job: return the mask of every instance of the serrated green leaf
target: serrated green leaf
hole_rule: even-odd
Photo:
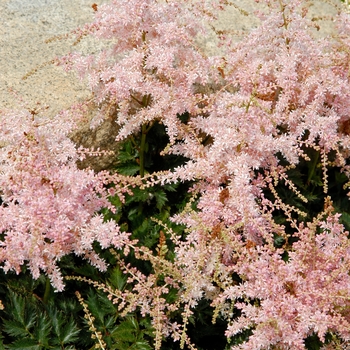
[[[113,287],[119,290],[123,290],[124,287],[126,283],[127,278],[123,272],[121,271],[119,267],[115,267],[112,271],[110,275],[110,277],[108,281]]]
[[[116,317],[112,316],[108,316],[108,314],[105,318],[103,327],[109,331],[113,331],[115,329],[116,325]]]
[[[122,216],[122,212],[118,210],[117,209],[115,213],[113,213],[110,209],[106,208],[102,208],[101,211],[102,216],[103,214],[104,222],[106,222],[112,220],[117,223],[119,222]]]
[[[64,345],[75,342],[78,338],[80,331],[77,326],[73,319],[71,318],[67,321],[63,314],[55,309],[51,309],[49,313],[53,330],[57,338],[54,345]]]
[[[37,323],[35,329],[35,333],[34,333],[36,340],[37,338],[38,343],[44,346],[47,346],[49,341],[49,336],[51,328],[51,325],[49,320],[47,316],[43,314],[41,314],[37,319]]]
[[[315,186],[323,186],[323,181],[321,177],[317,175],[315,175],[311,178],[313,179],[310,179],[310,183]]]
[[[127,164],[118,166],[118,172],[123,175],[127,176],[131,176],[135,175],[139,172],[140,168],[140,166],[136,163],[134,164]]]
[[[25,322],[24,317],[25,319],[25,303],[23,298],[11,290],[9,291],[11,306],[11,313],[13,317],[13,319],[20,323],[20,324],[24,324]]]
[[[133,195],[131,196],[127,196],[126,199],[125,204],[128,205],[132,203],[144,202],[152,198],[153,196],[153,194],[146,190],[142,190],[138,188],[133,188],[132,191],[133,191]]]
[[[33,339],[24,338],[16,341],[11,344],[6,346],[8,350],[42,350],[42,347]]]
[[[350,228],[350,215],[348,213],[344,212],[341,213],[340,221],[345,227],[346,230],[349,230]]]
[[[112,196],[114,197],[109,197],[109,199],[108,199],[111,204],[115,207],[118,208],[122,206],[122,204],[120,198],[117,196]]]
[[[89,310],[94,317],[103,325],[104,323],[105,312],[102,309],[99,304],[96,294],[90,291],[87,298],[86,302],[88,306]]]
[[[3,338],[4,338],[1,332],[0,335],[0,350],[5,350],[5,348],[3,342]]]
[[[156,206],[158,210],[161,210],[163,206],[164,206],[167,201],[167,197],[165,191],[161,190],[159,190],[154,193],[154,196],[156,200]]]
[[[138,341],[134,343],[127,349],[134,350],[152,350],[152,348],[147,341]]]
[[[335,173],[335,182],[338,183],[344,183],[348,181],[348,179],[345,173],[343,172],[338,171],[336,172]]]
[[[121,151],[118,155],[118,160],[120,164],[123,164],[128,162],[135,161],[135,154],[130,153],[126,151]],[[119,166],[118,167],[119,169]]]
[[[4,320],[4,331],[10,335],[13,336],[27,337],[30,333],[30,331],[36,323],[37,316],[33,305],[29,304],[26,306],[24,298],[10,290],[9,292],[11,309],[11,320]]]
[[[125,142],[121,148],[118,152],[118,161],[121,163],[125,163],[133,161],[135,161],[136,156],[137,158],[137,153],[138,153],[135,148],[131,141],[130,140]]]
[[[101,291],[97,291],[98,302],[99,302],[101,308],[102,308],[106,315],[108,314],[113,315],[115,316],[117,312],[117,307],[113,303],[107,296],[106,293],[105,293]]]
[[[3,323],[3,330],[9,335],[15,337],[24,337],[28,335],[27,329],[23,328],[23,324],[16,322],[18,321],[8,320],[4,320]]]
[[[172,184],[164,184],[162,187],[167,191],[172,192],[176,192],[178,188],[178,184],[176,183],[177,184],[170,183]]]
[[[127,342],[132,343],[138,340],[137,339],[136,333],[138,332],[138,325],[136,320],[132,317],[131,317],[126,320],[120,323],[116,328],[111,335],[116,339],[121,342]]]
[[[281,247],[285,242],[285,238],[281,236],[275,235],[274,239],[274,243],[276,247]]]
[[[70,319],[63,328],[60,334],[60,340],[61,344],[65,344],[74,342],[79,339],[79,336],[80,330],[76,325],[72,318],[71,321]]]
[[[138,215],[139,217],[139,209],[137,208],[133,208],[129,210],[128,213],[128,219],[131,221],[137,221],[135,220]]]

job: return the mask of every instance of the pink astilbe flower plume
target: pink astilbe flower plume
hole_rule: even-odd
[[[9,111],[1,116],[0,123],[1,134],[0,163],[0,185],[2,205],[0,207],[0,229],[2,237],[0,245],[0,261],[5,271],[13,270],[19,274],[22,265],[27,264],[34,278],[38,278],[41,271],[47,273],[57,290],[63,290],[62,279],[57,264],[61,257],[72,252],[86,258],[103,271],[106,267],[105,263],[94,253],[92,245],[96,240],[105,248],[114,243],[121,248],[123,239],[127,239],[127,235],[119,236],[118,226],[111,222],[104,223],[102,217],[94,214],[102,207],[107,205],[106,196],[96,175],[91,170],[79,170],[76,165],[78,157],[75,146],[67,137],[67,133],[58,126],[61,121],[37,116],[26,111],[14,112]]]
[[[159,121],[165,125],[171,142],[178,138],[182,139],[185,135],[177,115],[186,112],[196,114],[198,99],[194,86],[208,83],[212,70],[211,63],[199,47],[196,40],[197,35],[205,33],[204,19],[213,17],[205,10],[212,8],[211,1],[193,1],[115,0],[110,3],[99,6],[93,22],[76,31],[78,40],[88,34],[100,40],[107,40],[106,48],[97,54],[88,56],[75,53],[59,59],[58,64],[62,65],[68,70],[76,70],[81,78],[86,78],[95,100],[102,107],[93,120],[92,125],[96,125],[113,111],[118,111],[116,121],[121,127],[118,138],[122,139],[139,130],[142,124]]]
[[[349,154],[348,120],[350,108],[348,62],[345,56],[349,49],[347,38],[342,41],[330,38],[316,39],[311,32],[315,24],[306,17],[300,1],[270,1],[268,14],[260,27],[254,30],[241,42],[233,46],[225,61],[225,79],[228,88],[212,94],[204,115],[192,118],[190,122],[192,129],[211,137],[212,142],[199,153],[192,152],[184,143],[176,147],[191,160],[172,175],[183,180],[200,179],[195,187],[198,198],[197,211],[187,210],[173,218],[176,222],[185,223],[189,229],[187,238],[188,246],[182,245],[177,248],[177,256],[182,263],[189,260],[189,255],[193,253],[196,269],[199,261],[206,263],[205,273],[215,277],[215,283],[221,290],[217,297],[212,292],[213,304],[230,320],[230,303],[234,303],[243,316],[233,320],[227,331],[227,336],[231,337],[247,329],[253,332],[248,342],[233,348],[248,349],[267,349],[274,345],[287,349],[305,349],[304,339],[315,332],[323,342],[327,332],[335,332],[345,341],[349,341],[349,292],[348,234],[339,223],[339,215],[328,211],[325,218],[319,217],[304,227],[297,223],[294,216],[306,217],[307,213],[283,202],[274,188],[281,182],[304,203],[308,201],[296,186],[288,179],[287,170],[297,167],[301,159],[310,160],[305,150],[312,149],[320,153],[320,162],[323,168],[324,193],[328,193],[327,180],[328,154],[333,151],[332,165],[341,168],[347,175],[349,170],[344,160]],[[282,211],[298,238],[290,248],[288,262],[282,258],[284,250],[275,248],[273,241],[274,235],[287,237],[286,227],[274,223],[275,211]],[[243,280],[237,287],[235,280],[230,280],[234,272]],[[264,195],[269,190],[275,199],[269,201]],[[348,23],[348,16],[343,15],[344,29]],[[322,233],[317,235],[317,227],[322,227]],[[197,288],[192,281],[187,288]]]
[[[236,272],[245,278],[240,285],[230,287],[222,294],[222,298],[227,299],[247,298],[251,300],[260,300],[257,304],[236,303],[236,307],[241,310],[242,316],[232,322],[228,329],[226,334],[230,337],[246,328],[252,327],[253,332],[248,342],[236,349],[266,349],[273,345],[280,346],[284,349],[304,349],[304,339],[315,332],[323,342],[328,331],[336,331],[343,340],[349,341],[350,303],[348,294],[349,278],[348,274],[349,258],[349,245],[348,234],[340,224],[338,215],[329,216],[326,221],[319,221],[323,233],[316,234],[317,224],[309,224],[307,228],[301,226],[298,233],[299,241],[293,245],[293,249],[289,254],[288,263],[282,258],[281,251],[277,250],[273,252],[265,247],[254,250],[248,248],[235,267]]]

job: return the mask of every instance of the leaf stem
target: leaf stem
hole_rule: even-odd
[[[145,151],[147,132],[147,125],[145,124],[142,125],[141,134],[141,141],[139,155],[141,156],[139,157],[140,163],[140,176],[143,177],[144,177],[145,167]]]
[[[46,278],[45,289],[43,299],[43,303],[46,304],[48,303],[50,294],[51,287],[50,280],[49,278]]]
[[[307,182],[308,186],[309,185],[312,178],[315,172],[316,167],[318,163],[319,157],[319,153],[318,151],[314,158],[311,164],[311,168],[310,166],[309,171]]]

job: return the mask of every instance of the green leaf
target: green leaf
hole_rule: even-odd
[[[43,346],[47,347],[49,340],[49,336],[51,328],[51,325],[49,320],[47,316],[43,314],[41,314],[37,319],[37,323],[35,329],[34,335],[38,343],[42,345]]]
[[[118,166],[118,172],[123,175],[130,176],[136,175],[139,171],[140,170],[140,166],[136,163],[134,164],[127,164]]]
[[[110,316],[106,315],[104,321],[104,328],[110,331],[112,331],[114,330],[116,326],[115,327],[116,321],[116,317],[111,315]]]
[[[110,277],[108,281],[113,287],[119,290],[123,290],[124,287],[126,283],[127,278],[125,274],[121,271],[119,267],[114,267],[110,275]]]
[[[178,187],[178,183],[174,184],[173,183],[169,184],[166,184],[161,187],[165,188],[163,189],[170,192],[176,192]]]
[[[165,191],[164,191],[160,189],[154,193],[154,196],[156,200],[156,206],[158,210],[161,210],[164,205],[165,205],[167,201],[167,197]]]
[[[60,333],[60,342],[61,344],[65,344],[74,342],[79,339],[79,336],[80,330],[75,323],[73,319],[70,319],[65,325],[62,329]]]
[[[3,340],[4,338],[2,334],[0,332],[0,350],[5,350],[4,343],[3,345]]]
[[[310,179],[310,183],[315,186],[321,186],[319,187],[323,186],[323,181],[321,177],[322,176],[315,175]]]
[[[104,323],[105,312],[104,311],[100,306],[99,302],[97,298],[96,294],[91,291],[90,291],[88,295],[87,301],[86,301],[89,308],[89,310],[94,317],[99,321],[99,323],[103,325]]]
[[[349,230],[350,228],[350,214],[346,213],[347,212],[342,212],[341,214],[340,221],[345,227],[346,230]]]
[[[16,341],[11,344],[6,346],[7,348],[8,349],[13,350],[17,349],[18,350],[42,350],[42,348],[34,339],[24,338]]]
[[[21,324],[25,324],[25,303],[24,298],[10,290],[9,292],[10,294],[11,311],[13,318],[14,319]]]
[[[13,336],[25,337],[32,336],[30,332],[36,322],[37,316],[33,305],[29,304],[26,306],[24,298],[10,290],[9,291],[11,316],[10,320],[4,320],[4,331],[10,335]]]
[[[282,247],[285,242],[285,238],[281,236],[275,235],[274,238],[274,245],[279,248]]]
[[[109,197],[109,201],[115,208],[119,208],[123,206],[122,205],[120,198],[116,195],[117,196]]]
[[[147,341],[137,341],[128,348],[131,350],[152,350],[152,348]]]
[[[138,324],[135,318],[133,317],[129,317],[128,319],[120,323],[113,332],[112,334],[113,338],[114,338],[121,342],[127,342],[131,343],[137,341],[137,338],[136,333],[138,333],[139,329]]]
[[[313,334],[309,336],[305,339],[305,348],[309,350],[319,350],[321,349],[323,344],[322,343],[317,335],[318,334]]]
[[[57,338],[55,340],[55,345],[65,345],[69,343],[72,343],[79,339],[78,335],[79,335],[80,330],[77,326],[73,319],[71,318],[67,321],[62,312],[60,312],[56,309],[51,308],[49,311],[53,332],[54,332]]]
[[[144,202],[152,198],[153,196],[153,194],[149,193],[150,192],[146,190],[142,190],[136,187],[132,189],[133,193],[133,195],[131,196],[126,196],[126,200],[125,204],[128,205],[132,203]]]
[[[14,320],[3,320],[3,330],[9,335],[15,337],[24,337],[28,335],[28,333],[26,329],[24,329],[22,324]]]
[[[345,173],[338,171],[336,172],[335,173],[335,182],[338,183],[344,183],[348,181],[348,179]]]

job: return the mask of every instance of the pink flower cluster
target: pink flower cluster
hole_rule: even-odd
[[[101,216],[95,214],[98,210],[107,205],[104,192],[99,179],[92,171],[77,169],[76,162],[78,158],[75,145],[68,139],[69,123],[63,123],[59,118],[51,120],[27,111],[6,111],[0,118],[1,141],[0,156],[0,184],[2,205],[0,207],[0,229],[2,237],[0,245],[0,261],[4,263],[3,267],[5,271],[13,270],[20,274],[22,264],[28,266],[34,278],[38,278],[41,272],[47,273],[56,289],[61,291],[64,286],[57,264],[61,257],[72,252],[90,260],[92,264],[104,270],[106,265],[93,250],[92,244],[97,241],[105,248],[116,243],[120,248],[123,244],[123,239],[127,239],[127,235],[118,236],[118,229],[114,222],[104,222]]]
[[[198,99],[193,89],[195,84],[207,84],[211,70],[210,62],[197,46],[196,37],[200,33],[204,36],[205,30],[203,19],[211,17],[205,12],[211,1],[168,1],[162,2],[150,0],[118,0],[108,4],[101,5],[96,13],[94,22],[77,31],[78,40],[89,33],[100,41],[105,40],[107,47],[97,54],[86,56],[74,53],[59,59],[58,63],[68,70],[75,69],[81,78],[86,78],[95,100],[101,107],[101,111],[95,117],[91,125],[96,125],[113,112],[118,109],[117,122],[121,127],[118,138],[121,139],[139,130],[142,124],[159,120],[166,126],[171,140],[184,136],[177,115],[186,112],[195,113]],[[143,97],[151,96],[151,103],[144,105]],[[198,18],[193,16],[195,11]],[[134,113],[135,108],[138,113]]]
[[[153,317],[158,349],[163,334],[190,345],[190,340],[185,336],[186,324],[200,298],[210,299],[216,313],[230,321],[226,334],[228,338],[248,329],[253,333],[246,342],[235,349],[268,349],[274,346],[283,349],[305,349],[304,339],[315,332],[322,341],[328,332],[332,332],[345,342],[350,342],[350,256],[348,234],[339,222],[339,214],[333,211],[331,194],[328,190],[327,169],[335,165],[349,177],[350,122],[349,41],[350,16],[344,13],[337,17],[338,33],[334,38],[316,39],[312,33],[316,23],[307,17],[307,9],[303,1],[266,1],[269,14],[261,15],[262,24],[236,45],[220,34],[220,41],[228,48],[225,57],[207,57],[198,46],[197,35],[206,31],[202,19],[211,20],[227,1],[191,1],[115,0],[98,8],[94,21],[77,32],[78,40],[89,34],[106,41],[106,49],[95,55],[85,56],[75,52],[57,61],[68,70],[73,69],[86,80],[100,109],[93,121],[93,126],[116,111],[116,121],[121,127],[118,139],[123,139],[155,121],[165,124],[170,142],[164,153],[178,154],[190,159],[185,165],[165,174],[158,174],[157,179],[161,183],[192,180],[193,201],[197,200],[197,211],[188,206],[172,220],[186,225],[187,238],[181,241],[173,234],[176,257],[172,263],[134,244],[113,222],[104,222],[95,212],[106,205],[102,176],[76,168],[77,151],[68,137],[69,119],[43,120],[29,112],[1,115],[0,184],[2,203],[0,210],[0,258],[6,272],[11,269],[19,272],[23,264],[27,264],[36,278],[42,270],[49,275],[58,290],[63,288],[56,263],[62,256],[71,252],[84,256],[103,270],[105,264],[93,253],[92,244],[95,240],[103,246],[133,247],[141,259],[150,259],[156,273],[145,276],[127,264],[119,263],[135,286],[132,294],[118,295],[116,302],[132,304],[131,310],[138,306]],[[275,188],[281,182],[303,201],[308,201],[288,177],[288,170],[297,167],[301,159],[310,160],[305,149],[313,149],[320,153],[323,172],[323,188],[326,196],[324,212],[309,222],[299,223],[293,214],[304,215],[300,210],[283,202]],[[178,290],[177,306],[184,305],[182,327],[168,318],[166,310],[174,310],[162,296],[169,286]],[[286,227],[274,221],[276,211],[283,212],[293,231],[294,243],[277,249],[273,242],[274,235],[287,237]],[[191,115],[189,122],[183,124],[177,116],[185,112]],[[160,267],[166,285],[157,286]],[[274,199],[267,198],[266,191],[272,194]]]

